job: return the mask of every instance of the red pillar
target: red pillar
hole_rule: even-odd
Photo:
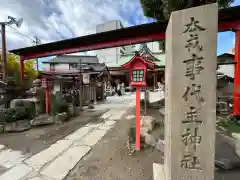
[[[240,30],[237,30],[235,33],[235,59],[236,65],[235,63],[234,80],[234,96],[233,101],[234,105],[233,114],[236,118],[240,118]]]
[[[45,87],[45,95],[46,109],[46,113],[49,114],[50,114],[50,94],[48,86],[46,89]]]
[[[136,87],[136,150],[140,150],[140,101],[141,97],[139,96],[141,96],[140,87]]]
[[[45,109],[47,114],[50,114],[50,91],[47,79],[45,78],[42,79],[43,86],[45,89]]]
[[[24,79],[24,60],[23,56],[20,56],[20,71],[21,83],[23,83]]]

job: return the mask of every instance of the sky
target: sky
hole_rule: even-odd
[[[146,23],[153,22],[153,19],[144,17],[140,3],[140,0],[6,0],[0,0],[0,22],[6,21],[8,16],[12,16],[18,18],[22,17],[24,20],[22,25],[19,29],[14,25],[6,28],[7,49],[15,49],[33,45],[34,37],[37,36],[41,41],[41,43],[46,43],[94,33],[96,25],[112,20],[120,20],[125,27],[137,25]],[[218,38],[218,54],[231,51],[234,45],[234,33],[230,32],[223,33],[219,33]],[[233,6],[240,5],[240,0],[236,0],[232,5]]]

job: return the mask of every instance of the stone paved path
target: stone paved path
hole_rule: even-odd
[[[0,180],[62,180],[68,173],[86,154],[90,152],[93,146],[116,124],[116,120],[120,119],[134,104],[135,95],[131,95],[124,97],[110,97],[105,104],[96,105],[96,109],[92,110],[93,111],[104,109],[110,109],[100,117],[104,120],[98,123],[89,123],[67,136],[53,144],[49,147],[32,156],[23,152],[10,149],[0,144],[0,173],[2,169],[8,169],[4,173],[0,175]]]

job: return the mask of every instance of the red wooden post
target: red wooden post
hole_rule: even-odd
[[[146,82],[147,70],[149,67],[152,71],[154,68],[154,66],[152,62],[146,60],[139,56],[134,56],[129,62],[123,65],[121,65],[125,68],[129,69],[129,73],[130,77],[129,79],[130,81],[130,85],[136,87],[136,135],[136,142],[135,148],[136,150],[140,150],[140,107],[141,92],[140,89],[141,87],[145,87],[145,89],[147,85]]]
[[[24,60],[23,56],[20,56],[20,71],[21,83],[23,83],[24,79]]]
[[[46,102],[46,113],[49,114],[50,114],[50,96],[49,92],[50,94],[48,86],[46,89],[45,87],[45,92],[46,100],[45,98]]]
[[[140,87],[136,87],[136,150],[140,150],[140,98],[141,100],[140,95]]]
[[[43,78],[45,79],[42,79],[42,85],[45,89],[45,109],[47,114],[50,114],[50,93],[48,85],[47,79]]]
[[[235,59],[236,65],[235,63],[234,80],[234,97],[233,101],[234,105],[233,114],[236,118],[240,118],[240,30],[238,30],[234,33],[236,33],[235,42]]]

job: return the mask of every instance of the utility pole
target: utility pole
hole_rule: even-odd
[[[5,81],[7,76],[7,64],[6,49],[6,36],[5,32],[6,26],[5,28],[6,24],[5,23],[1,23],[1,27],[2,43],[2,77],[3,81]]]
[[[33,42],[34,45],[40,45],[41,44],[41,40],[36,36],[34,37],[35,39]],[[36,58],[36,64],[37,68],[36,66],[38,72],[39,69],[38,58]]]
[[[83,81],[82,76],[82,59],[80,59],[79,62],[79,72],[80,70],[79,75],[79,99],[80,103],[79,101],[80,111],[82,111],[83,103],[83,90],[82,85]]]
[[[23,19],[22,18],[18,19],[11,16],[8,16],[9,21],[1,22],[0,23],[1,28],[2,44],[2,53],[1,51],[2,57],[2,77],[3,81],[5,81],[7,77],[7,57],[6,52],[7,54],[6,49],[6,25],[10,26],[10,25],[14,24],[19,28],[21,25],[23,21]]]

